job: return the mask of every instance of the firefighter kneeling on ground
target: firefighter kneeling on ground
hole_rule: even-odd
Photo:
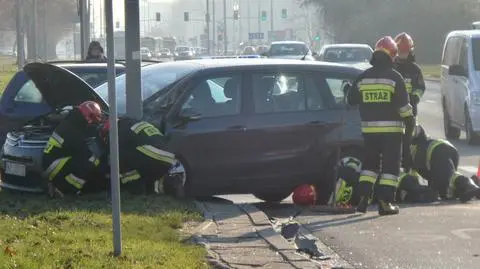
[[[80,194],[90,187],[96,189],[95,185],[100,183],[96,181],[95,172],[99,170],[100,160],[102,152],[87,142],[87,139],[97,135],[97,129],[102,120],[103,115],[100,106],[95,102],[91,101],[87,101],[73,108],[66,117],[55,129],[52,135],[49,139],[42,158],[42,164],[44,171],[42,175],[46,179],[48,194],[53,197],[58,196],[63,197],[64,194]]]
[[[379,183],[376,189],[378,200],[378,211],[380,215],[399,214],[399,208],[395,203],[395,194],[398,183],[402,151],[402,146],[408,148],[413,131],[414,121],[412,109],[403,78],[398,72],[394,70],[393,62],[397,54],[397,46],[392,37],[388,36],[377,41],[370,63],[372,67],[363,72],[356,80],[345,95],[349,105],[359,105],[360,116],[362,121],[362,131],[365,147],[365,158],[362,165],[362,170],[358,185],[359,202],[357,207],[357,211],[365,213],[373,192],[374,186],[379,178]],[[410,156],[405,156],[405,160],[407,168],[411,162]],[[402,140],[404,131],[406,135]]]
[[[125,186],[131,193],[138,194],[147,194],[156,192],[155,187],[155,183],[174,169],[178,163],[173,153],[166,151],[166,145],[163,134],[155,127],[151,124],[145,121],[139,121],[129,118],[123,117],[118,120],[119,155],[120,169],[120,179],[122,186]],[[110,125],[108,119],[104,122],[101,135],[108,145],[108,136]]]
[[[421,176],[428,181],[428,185],[437,192],[441,199],[447,200],[458,199],[463,202],[467,202],[476,196],[480,197],[480,189],[473,180],[457,172],[459,161],[459,155],[457,150],[451,143],[446,140],[438,139],[433,139],[429,137],[421,126],[416,126],[415,131],[410,148],[413,164],[412,168]]]

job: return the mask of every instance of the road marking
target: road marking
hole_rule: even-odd
[[[469,232],[480,231],[480,229],[476,228],[469,228],[467,229],[462,229],[452,230],[451,233],[460,238],[463,239],[467,240],[472,239],[472,237],[466,233]]]
[[[477,168],[473,166],[460,166],[459,165],[458,170],[462,170],[462,171],[467,173],[468,174],[476,174],[477,172]]]

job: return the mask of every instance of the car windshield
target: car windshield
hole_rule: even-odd
[[[343,47],[341,48],[330,48],[325,50],[324,55],[324,60],[331,62],[368,62],[372,55],[372,51],[368,48],[351,48]]]
[[[99,86],[107,81],[107,74],[106,69],[99,69],[94,72],[77,70],[74,73],[89,84],[92,88],[98,87]],[[123,74],[124,70],[120,69],[116,69],[117,76]]]
[[[286,44],[273,44],[271,45],[269,55],[271,56],[292,55],[303,55],[307,53],[308,49],[306,45],[304,44],[298,44],[294,43],[290,44],[284,43]]]
[[[472,39],[472,50],[474,66],[475,70],[479,71],[480,69],[480,38],[476,38]]]
[[[192,64],[165,63],[147,66],[141,69],[141,74],[143,101],[154,94],[168,87],[168,86],[181,79],[195,70],[196,66]],[[126,87],[125,74],[116,78],[117,106],[117,110],[119,114],[126,114]],[[108,103],[108,83],[105,83],[94,90]]]

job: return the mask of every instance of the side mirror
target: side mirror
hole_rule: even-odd
[[[347,95],[351,88],[352,88],[352,84],[350,82],[346,81],[345,80],[342,84],[342,90],[344,94],[343,101],[344,105],[345,104],[348,109],[349,105],[347,101]]]
[[[464,66],[458,65],[453,65],[449,67],[448,74],[454,76],[461,76],[465,77],[468,76],[467,71],[462,67]]]

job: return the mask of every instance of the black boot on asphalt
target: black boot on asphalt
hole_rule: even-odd
[[[367,196],[361,196],[358,205],[356,209],[357,212],[365,213],[367,212],[368,204],[369,200]]]
[[[470,178],[468,178],[464,176],[461,176],[456,180],[455,185],[455,189],[457,193],[455,193],[455,196],[458,196],[459,200],[464,203],[469,201],[475,197],[476,197],[480,196],[480,187],[476,185],[474,181]]]
[[[388,215],[394,215],[399,214],[399,206],[391,202],[383,201],[384,200],[379,200],[378,207],[378,211],[379,215],[383,216]]]

